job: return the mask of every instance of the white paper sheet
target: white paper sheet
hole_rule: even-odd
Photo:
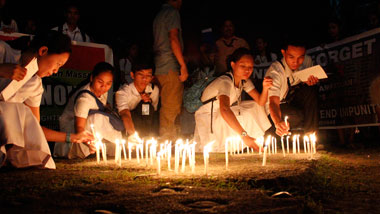
[[[19,81],[13,80],[1,91],[0,96],[0,100],[2,100],[6,101],[16,93],[18,89],[22,87],[38,70],[38,67],[37,58],[33,58],[30,63],[26,66],[25,67],[27,70],[26,77],[25,75],[24,79]]]
[[[308,80],[308,78],[312,75],[318,78],[319,79],[323,79],[328,78],[325,72],[321,66],[320,65],[316,65],[297,72],[293,73],[294,76],[299,78],[300,80],[304,82]]]

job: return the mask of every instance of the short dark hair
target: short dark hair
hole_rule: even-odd
[[[48,54],[53,54],[70,53],[72,52],[71,47],[71,40],[68,36],[63,34],[60,32],[52,30],[48,30],[50,31],[44,31],[39,33],[35,35],[31,42],[29,47],[33,52],[37,52],[41,47],[46,46],[48,49]]]
[[[298,33],[292,33],[284,36],[284,38],[282,48],[284,50],[288,50],[286,49],[290,46],[301,47],[307,48],[307,43],[304,36],[302,34]]]
[[[253,56],[252,52],[248,49],[243,47],[236,49],[232,54],[228,56],[226,60],[226,64],[229,72],[231,69],[232,71],[231,62],[236,62],[242,58],[243,56],[248,55]]]
[[[133,73],[135,73],[142,70],[148,69],[152,69],[152,74],[154,74],[155,68],[152,57],[151,56],[141,55],[140,54],[132,63],[132,67],[131,69]]]
[[[109,72],[110,70],[110,73],[114,76],[115,69],[114,68],[111,64],[108,63],[103,61],[104,62],[100,62],[95,65],[93,70],[91,74],[92,78],[93,78],[104,72]]]

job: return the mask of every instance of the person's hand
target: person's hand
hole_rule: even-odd
[[[257,144],[256,141],[257,140],[249,136],[245,136],[241,139],[243,139],[243,141],[245,144],[246,145],[251,148],[252,148],[257,152],[259,152],[260,148]]]
[[[86,131],[81,131],[83,132],[75,133],[71,134],[70,139],[71,142],[74,143],[83,143],[89,147],[90,151],[91,154],[95,153],[96,149],[94,141],[95,138],[94,137],[90,132]]]
[[[276,130],[276,134],[280,136],[286,135],[289,134],[289,123],[288,121],[286,125],[285,121],[280,121],[282,122],[277,122],[279,123],[275,124]]]
[[[143,101],[144,102],[151,102],[151,99],[149,95],[145,93],[143,93],[142,95],[141,93],[141,98]]]
[[[75,133],[71,134],[71,135],[70,139],[72,143],[86,143],[91,141],[95,141],[93,140],[95,139],[91,132],[85,131],[81,131],[83,132]]]
[[[262,86],[263,84],[263,89],[268,89],[273,85],[273,81],[272,78],[268,77],[265,77],[263,80]]]
[[[182,65],[180,70],[180,74],[179,77],[178,77],[181,82],[185,82],[187,80],[188,76],[188,71],[186,65]]]
[[[316,77],[312,75],[310,75],[308,79],[305,83],[309,86],[312,86],[318,83],[319,81],[320,80]]]
[[[128,142],[133,143],[138,143],[142,140],[141,139],[138,135],[137,133],[136,135],[136,131],[135,133],[129,136],[128,137]]]
[[[3,65],[2,63],[0,69],[2,73],[1,77],[2,76],[6,78],[18,81],[22,80],[26,76],[27,70],[27,69],[17,64],[5,63]]]

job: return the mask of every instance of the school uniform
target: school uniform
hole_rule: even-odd
[[[280,104],[281,111],[283,116],[288,115],[290,124],[294,128],[303,128],[306,132],[318,130],[319,116],[318,93],[316,86],[308,86],[301,81],[300,79],[293,75],[295,73],[306,68],[313,66],[312,58],[306,55],[303,63],[296,71],[292,71],[286,63],[284,58],[280,61],[273,62],[267,71],[265,76],[273,79],[273,83],[268,92],[268,100],[266,104],[266,111],[269,115],[269,99],[271,96],[275,96],[279,97],[281,103]]]
[[[244,83],[240,82],[239,87],[235,87],[233,78],[223,75],[211,82],[204,91],[201,98],[202,103],[216,96],[216,100],[203,105],[195,112],[195,118],[196,124],[194,136],[196,143],[196,150],[200,152],[203,151],[203,147],[210,142],[216,140],[213,145],[212,152],[225,152],[225,139],[232,136],[240,135],[242,133],[236,133],[227,123],[223,118],[220,112],[219,100],[218,97],[224,95],[229,97],[231,109],[242,127],[251,137],[256,138],[262,136],[271,125],[264,110],[263,106],[258,105],[255,101],[250,100],[240,102],[242,90],[249,92],[255,88],[251,80],[247,79]]]
[[[5,157],[14,167],[19,168],[34,166],[44,168],[55,169],[56,167],[51,155],[48,143],[39,122],[33,114],[31,110],[26,104],[33,107],[39,107],[41,102],[42,95],[44,90],[42,86],[42,80],[38,75],[34,75],[31,79],[26,82],[15,94],[6,101],[0,101],[0,113],[3,118],[3,122],[5,125],[6,141],[5,145],[1,145],[0,150],[1,156]],[[4,78],[0,81],[6,81]]]
[[[146,93],[150,94],[151,102],[145,103],[142,101],[140,93],[136,89],[134,82],[129,84],[125,84],[117,91],[115,96],[117,108],[119,112],[125,110],[129,110],[131,113],[133,122],[136,130],[140,136],[145,136],[154,133],[156,128],[154,122],[154,114],[157,110],[158,103],[159,99],[159,88],[150,84],[146,87],[145,92]]]
[[[78,93],[83,90],[87,90],[91,91],[89,83],[81,88],[72,95],[69,100],[62,114],[59,119],[60,129],[62,132],[66,132],[75,133],[75,117],[86,118],[85,130],[92,132],[91,125],[92,123],[94,126],[95,132],[100,134],[102,138],[108,141],[113,142],[117,139],[123,138],[121,132],[116,130],[111,124],[108,117],[104,115],[100,114],[89,114],[89,110],[98,110],[99,108],[94,97],[87,93],[83,93],[78,96]],[[54,150],[54,156],[58,157],[79,158],[84,158],[90,155],[89,147],[83,143],[77,144],[79,143],[56,143]],[[107,155],[114,156],[114,152],[115,148],[113,143],[107,143]],[[108,94],[108,92],[97,98],[105,105],[106,105]]]

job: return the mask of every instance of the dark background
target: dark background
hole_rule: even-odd
[[[230,1],[206,0],[183,0],[181,11],[183,33],[185,48],[193,45],[197,45],[200,38],[200,31],[205,28],[212,27],[216,39],[219,35],[219,27],[224,18],[231,18],[236,26],[236,35],[245,38],[252,48],[255,36],[264,35],[269,41],[273,48],[277,48],[283,34],[295,29],[300,32],[306,34],[310,48],[323,42],[327,31],[327,20],[332,16],[340,16],[345,25],[348,36],[361,31],[366,22],[366,14],[380,1],[368,0],[340,0],[341,6],[335,7],[331,5],[330,0],[276,1],[271,0],[253,1],[234,0]],[[103,43],[115,47],[120,41],[137,40],[146,48],[151,48],[152,40],[152,22],[162,3],[160,0],[144,1],[122,1],[118,0],[98,1],[78,1],[70,1],[78,4],[81,14],[81,24],[96,43]],[[68,1],[42,1],[8,0],[9,5],[21,29],[24,19],[31,16],[37,20],[39,28],[52,28],[64,22],[63,10]]]

